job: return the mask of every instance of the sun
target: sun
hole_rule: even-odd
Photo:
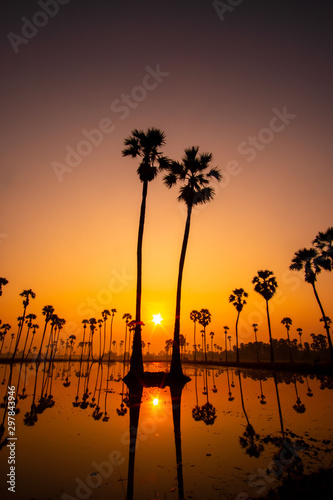
[[[161,322],[163,319],[161,316],[160,312],[159,314],[154,314],[153,316],[153,320],[152,320],[155,324],[156,325],[161,324]]]

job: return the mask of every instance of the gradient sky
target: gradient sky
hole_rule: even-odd
[[[0,318],[16,329],[16,317],[22,312],[21,290],[31,288],[37,295],[28,310],[36,314],[42,326],[41,308],[52,303],[57,314],[67,320],[64,335],[80,332],[81,319],[97,316],[105,308],[116,308],[115,330],[119,340],[124,332],[123,312],[134,313],[137,233],[142,186],[136,173],[137,161],[121,156],[124,138],[135,128],[158,127],[166,133],[165,154],[179,160],[187,146],[199,145],[202,151],[213,152],[214,164],[222,170],[223,182],[217,187],[214,201],[194,213],[184,273],[181,330],[192,338],[191,309],[209,308],[213,316],[207,331],[215,331],[214,343],[222,345],[223,326],[228,324],[233,335],[236,311],[227,298],[234,288],[243,287],[250,295],[242,314],[240,341],[253,340],[250,324],[258,322],[261,340],[269,341],[262,298],[253,291],[252,278],[260,268],[274,271],[279,285],[279,294],[271,301],[273,337],[286,335],[280,321],[285,315],[293,318],[292,339],[296,328],[303,327],[305,341],[312,332],[324,333],[314,295],[302,274],[287,271],[295,251],[310,244],[318,232],[332,226],[332,93],[333,83],[330,2],[257,1],[245,0],[222,16],[210,1],[112,2],[71,0],[61,5],[55,17],[37,15],[43,2],[10,0],[2,3],[1,162],[0,274],[9,280],[0,302]],[[144,241],[142,318],[146,325],[142,336],[157,352],[172,335],[178,262],[185,223],[184,208],[176,201],[177,189],[166,190],[160,177],[149,185]],[[99,143],[73,167],[66,163],[68,148],[77,149],[86,132],[101,126],[108,126]],[[333,316],[332,276],[325,272],[318,279],[318,289],[327,315]],[[160,312],[164,318],[162,326],[152,327],[152,315]],[[54,162],[65,165],[68,171],[56,176]],[[159,69],[162,75],[155,80],[147,75]],[[259,137],[256,148],[249,146],[250,137]],[[27,28],[27,20],[47,25]],[[284,122],[273,118],[287,110]],[[131,94],[130,104],[119,103]],[[137,88],[148,82],[149,90]]]

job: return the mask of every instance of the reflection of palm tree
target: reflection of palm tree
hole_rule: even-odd
[[[247,413],[245,409],[243,394],[241,378],[240,372],[238,372],[241,401],[242,407],[247,423],[246,428],[243,434],[239,439],[241,447],[245,450],[247,455],[258,458],[264,449],[264,447],[260,441],[260,436],[255,431],[249,420]]]
[[[318,304],[324,319],[325,329],[326,330],[329,347],[331,360],[333,363],[333,348],[330,333],[330,328],[321,302],[319,298],[315,284],[317,280],[317,276],[321,271],[322,268],[329,270],[332,270],[328,267],[330,261],[319,257],[318,251],[314,248],[307,249],[305,248],[296,252],[289,269],[299,271],[304,269],[306,282],[311,284]]]
[[[197,349],[196,340],[196,323],[200,318],[200,312],[196,310],[192,310],[190,314],[190,318],[194,323],[194,360],[196,360]]]
[[[181,292],[183,272],[189,235],[192,211],[193,207],[199,204],[205,204],[213,199],[215,193],[213,188],[209,184],[210,180],[214,177],[217,181],[221,181],[221,175],[218,169],[210,167],[213,155],[205,153],[198,155],[199,147],[194,147],[185,149],[185,153],[181,163],[172,161],[164,167],[168,169],[168,173],[164,178],[164,182],[169,189],[179,181],[181,184],[180,193],[178,197],[178,201],[182,201],[186,204],[187,210],[187,215],[183,240],[179,264],[176,301],[175,323],[174,332],[172,358],[170,372],[173,376],[179,377],[183,377],[180,358],[179,338],[180,328]]]
[[[130,433],[129,452],[128,475],[127,491],[126,500],[133,500],[134,476],[134,468],[135,460],[136,442],[140,411],[142,394],[142,384],[135,386],[129,386],[129,408],[130,420],[129,424]]]
[[[275,385],[277,401],[279,414],[281,431],[282,436],[283,440],[285,436],[282,413],[280,400],[278,386],[276,375],[275,371],[273,374],[274,384]]]
[[[309,397],[313,397],[313,393],[309,385],[308,378],[308,376],[306,376],[307,388],[307,396]]]
[[[287,317],[284,317],[281,322],[286,328],[287,332],[287,336],[289,349],[290,358],[290,362],[293,362],[291,347],[290,338],[289,331],[290,333],[290,326],[292,325],[292,321],[291,318]]]
[[[268,325],[270,343],[271,353],[271,362],[274,362],[274,356],[272,339],[271,330],[271,326],[269,312],[269,308],[268,304],[270,299],[272,298],[276,291],[277,285],[276,279],[271,271],[267,270],[260,270],[254,278],[253,277],[252,283],[255,285],[254,290],[260,294],[265,299],[266,303],[266,309]]]
[[[165,144],[165,134],[161,131],[155,128],[151,128],[146,131],[132,130],[132,135],[125,139],[125,147],[122,152],[123,156],[130,156],[133,158],[140,157],[141,161],[137,171],[141,182],[143,183],[142,197],[139,226],[137,248],[137,277],[135,325],[135,330],[133,342],[133,350],[131,360],[130,372],[141,378],[143,371],[143,365],[141,341],[141,306],[142,284],[142,248],[146,206],[146,202],[148,183],[156,177],[158,170],[156,162],[161,166],[165,161],[159,149]]]
[[[239,317],[244,305],[246,304],[246,300],[244,299],[248,297],[247,291],[246,293],[243,288],[239,288],[241,289],[234,289],[229,297],[229,302],[233,304],[235,307],[237,311],[236,328],[236,349],[237,363],[239,363],[239,358],[238,337],[238,325]]]
[[[203,421],[207,425],[213,425],[215,421],[216,417],[216,408],[209,402],[208,393],[208,372],[206,367],[204,374],[204,389],[203,394],[206,395],[206,403],[201,406],[198,405],[197,386],[196,387],[196,404],[192,411],[192,416],[194,420],[199,421]]]
[[[181,435],[181,398],[182,394],[183,386],[182,384],[170,384],[170,390],[172,402],[172,409],[174,429],[175,442],[176,456],[177,480],[178,486],[178,496],[179,500],[184,500],[183,472],[182,465]]]
[[[267,403],[265,399],[266,399],[265,395],[263,394],[262,381],[261,379],[259,380],[260,384],[260,393],[261,391],[260,398],[260,404],[265,405]]]
[[[302,402],[298,394],[297,385],[297,381],[296,376],[293,381],[295,389],[296,397],[296,402],[293,406],[293,409],[298,413],[305,413],[306,409],[305,405]]]
[[[234,400],[234,396],[233,398],[230,384],[229,374],[229,370],[227,367],[227,375],[228,391],[228,401],[232,401]]]

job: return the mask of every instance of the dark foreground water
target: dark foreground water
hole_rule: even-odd
[[[333,413],[333,380],[329,377],[303,376],[259,371],[189,367],[184,369],[191,380],[182,391],[173,390],[172,399],[170,388],[144,388],[141,394],[129,394],[127,387],[122,383],[123,365],[119,363],[111,365],[58,363],[53,365],[41,364],[36,374],[36,365],[15,365],[10,371],[10,366],[0,365],[0,417],[1,431],[0,468],[1,472],[0,497],[23,500],[70,499],[125,499],[128,491],[136,499],[236,499],[259,498],[281,483],[282,478],[300,476],[332,465]],[[16,416],[8,415],[8,404],[11,400],[8,383],[16,399]],[[144,367],[150,371],[164,370],[166,366],[153,363]],[[15,493],[8,490],[10,478],[15,483]]]

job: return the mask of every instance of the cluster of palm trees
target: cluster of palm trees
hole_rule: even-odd
[[[155,128],[150,128],[146,132],[135,129],[125,141],[125,147],[122,152],[124,156],[129,156],[133,158],[140,157],[140,163],[137,171],[143,186],[137,246],[137,277],[136,300],[135,329],[133,343],[133,350],[131,358],[130,375],[140,379],[143,375],[143,367],[141,329],[142,325],[141,316],[142,272],[142,249],[148,185],[157,175],[161,171],[165,172],[163,180],[168,189],[179,183],[180,187],[178,201],[184,202],[187,208],[187,213],[183,240],[179,263],[177,285],[175,319],[170,376],[176,379],[183,379],[183,375],[180,357],[180,347],[179,343],[180,329],[181,296],[182,282],[185,259],[189,236],[192,211],[197,204],[204,204],[212,200],[214,196],[214,190],[210,183],[211,179],[221,181],[221,174],[217,168],[211,167],[212,159],[212,153],[199,153],[199,147],[195,146],[186,149],[182,160],[178,162],[170,159],[163,155],[161,149],[165,144],[165,133]]]

